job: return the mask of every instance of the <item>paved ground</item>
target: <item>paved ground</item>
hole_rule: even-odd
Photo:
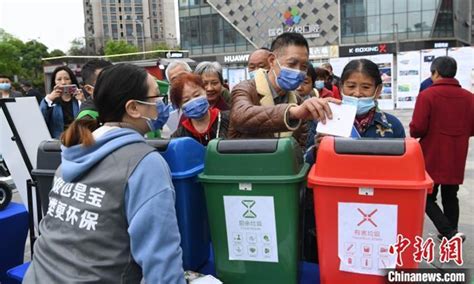
[[[463,232],[467,235],[467,239],[463,245],[463,257],[464,263],[463,268],[474,269],[474,197],[473,187],[474,185],[474,138],[472,138],[470,142],[470,149],[466,167],[465,180],[458,194],[459,197],[461,210],[459,226],[459,230]],[[412,111],[410,110],[398,110],[389,112],[399,117],[406,129],[406,132],[409,133],[408,129],[408,125],[411,119]],[[429,218],[425,216],[424,239],[431,237],[436,239],[436,230]],[[459,268],[455,263],[440,263],[437,256],[431,265],[440,268]],[[25,251],[25,261],[30,261],[30,252],[29,243],[28,241]],[[19,193],[14,195],[14,200],[18,202],[20,201]],[[429,267],[431,266],[425,263],[421,267]],[[436,240],[436,249],[440,243]]]

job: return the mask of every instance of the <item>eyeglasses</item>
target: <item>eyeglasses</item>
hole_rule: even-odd
[[[147,96],[146,99],[148,100],[149,99],[162,98],[162,95],[155,95],[153,96]]]

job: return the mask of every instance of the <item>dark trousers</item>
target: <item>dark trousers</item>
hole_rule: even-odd
[[[303,260],[308,262],[319,263],[318,256],[317,238],[315,217],[314,210],[314,204],[313,189],[305,188],[303,201],[302,202],[302,244],[302,251],[301,256]]]
[[[443,185],[435,184],[433,188],[432,194],[427,194],[426,212],[429,217],[432,221],[439,232],[442,236],[450,237],[457,232],[459,216],[459,202],[457,197],[457,193],[459,189],[459,185]],[[442,211],[436,202],[438,191],[439,186],[441,186],[441,198],[443,209]]]

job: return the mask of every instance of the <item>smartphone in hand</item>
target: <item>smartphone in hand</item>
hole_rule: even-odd
[[[68,94],[73,95],[77,90],[77,86],[73,84],[69,85],[64,85],[63,88],[63,94]]]

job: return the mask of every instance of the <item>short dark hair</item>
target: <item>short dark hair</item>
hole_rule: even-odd
[[[316,68],[315,72],[316,74],[316,78],[320,78],[322,77],[326,78],[330,76],[330,72],[326,69],[321,67],[317,67],[319,68]]]
[[[455,59],[451,57],[447,56],[442,56],[435,58],[430,67],[431,74],[435,74],[434,73],[436,70],[440,76],[444,78],[454,78],[456,74],[457,70],[457,64]]]
[[[317,75],[316,74],[315,69],[312,64],[311,62],[306,63],[308,64],[307,75],[308,76],[311,78],[312,82],[312,84],[314,84],[316,80]]]
[[[31,81],[27,80],[22,80],[21,83],[23,86],[28,87],[32,87],[32,85]]]
[[[345,66],[341,76],[341,83],[344,84],[344,83],[352,73],[360,72],[369,76],[374,79],[375,86],[382,84],[382,81],[379,68],[375,63],[369,60],[365,59],[356,59],[352,60]]]
[[[98,69],[104,69],[104,68],[112,65],[112,63],[108,61],[101,59],[94,59],[87,62],[82,66],[81,75],[83,81],[87,84],[92,85],[94,81],[96,81],[97,78],[95,72]]]
[[[62,71],[66,71],[69,74],[72,84],[75,84],[78,88],[79,86],[78,81],[76,77],[70,68],[66,66],[60,66],[56,68],[55,68],[52,74],[50,87],[51,92],[53,90],[55,85],[56,85],[55,80],[55,78],[58,72]]]
[[[10,80],[11,81],[12,81],[12,77],[8,75],[4,74],[0,74],[0,78],[6,78]]]
[[[308,52],[309,52],[309,48],[307,40],[300,33],[290,32],[286,32],[281,34],[271,42],[271,50],[274,52],[291,45],[300,46],[305,47]]]
[[[99,114],[99,122],[103,123],[108,122],[121,122],[125,113],[125,104],[130,100],[146,100],[148,91],[147,78],[148,74],[144,68],[129,64],[117,64],[103,69],[98,76],[94,91],[94,103]]]

